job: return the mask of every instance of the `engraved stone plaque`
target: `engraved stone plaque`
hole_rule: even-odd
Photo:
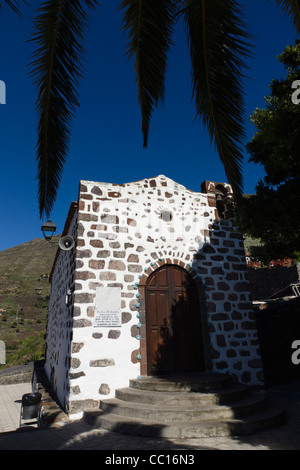
[[[117,327],[121,326],[121,287],[98,287],[96,290],[96,300],[94,320],[94,327]]]

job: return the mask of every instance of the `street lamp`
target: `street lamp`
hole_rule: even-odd
[[[43,224],[41,228],[41,229],[44,235],[44,237],[46,241],[50,241],[53,235],[56,230],[56,225],[52,222],[49,220]]]

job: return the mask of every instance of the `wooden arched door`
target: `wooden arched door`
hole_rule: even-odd
[[[151,274],[147,282],[145,295],[146,305],[147,359],[148,363],[148,375],[177,373],[182,372],[198,372],[204,370],[201,322],[198,289],[190,275],[181,267],[174,265],[165,265]]]

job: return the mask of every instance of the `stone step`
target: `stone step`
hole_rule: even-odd
[[[115,398],[101,401],[99,410],[86,410],[84,414],[85,421],[92,425],[116,432],[151,437],[176,438],[189,438],[237,435],[253,432],[280,424],[284,417],[284,410],[267,403],[265,393],[252,390],[244,385],[235,383],[230,376],[217,374],[189,374],[180,376],[154,377],[146,377],[130,380],[130,387],[116,390]]]
[[[159,392],[197,392],[214,391],[233,386],[233,380],[231,376],[220,374],[204,374],[194,373],[196,374],[183,375],[153,376],[145,377],[130,380],[130,387],[135,389]]]
[[[115,414],[110,413],[106,413],[102,410],[95,410],[85,411],[84,418],[86,422],[94,426],[115,432],[146,437],[173,439],[215,437],[249,434],[281,424],[284,419],[284,410],[278,406],[269,404],[264,410],[255,413],[245,418],[239,419],[204,420],[189,422],[174,422],[170,423],[152,420],[146,420],[125,416],[121,417]]]
[[[145,420],[154,420],[162,422],[187,421],[227,419],[235,418],[248,415],[262,409],[265,405],[265,393],[255,393],[242,400],[234,402],[231,406],[220,405],[186,404],[185,406],[176,404],[172,406],[171,404],[164,404],[156,405],[137,402],[126,402],[116,398],[112,399],[108,399],[101,401],[100,409],[108,413],[112,413],[121,417],[128,417],[137,418]],[[144,395],[141,392],[140,396]]]
[[[163,392],[156,391],[154,394],[153,391],[136,389],[128,387],[116,390],[115,396],[120,400],[131,402],[136,402],[140,403],[161,405],[166,404],[171,406],[176,405],[185,406],[201,404],[206,405],[211,404],[219,404],[219,405],[231,403],[232,401],[244,399],[249,395],[250,391],[246,385],[242,384],[236,384],[233,386],[211,392],[205,392],[201,393],[197,392],[186,392],[182,391],[181,393]]]

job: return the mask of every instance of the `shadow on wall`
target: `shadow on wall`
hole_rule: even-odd
[[[149,375],[179,372],[207,372],[212,370],[212,360],[218,360],[219,373],[228,373],[231,368],[229,364],[235,362],[237,374],[244,374],[245,382],[250,381],[250,372],[243,369],[240,351],[251,360],[251,353],[242,345],[250,334],[253,352],[258,346],[255,321],[245,259],[242,236],[232,230],[231,221],[215,220],[210,231],[204,235],[210,242],[201,243],[190,264],[189,272],[177,265],[165,265],[155,271],[149,276],[146,289],[147,321],[146,328]],[[217,346],[217,351],[212,345],[209,335],[214,335],[214,342]],[[259,365],[254,360],[251,367],[259,369]]]
[[[76,372],[71,374],[70,370],[72,366],[71,361],[71,349],[73,333],[72,334],[73,324],[73,305],[69,299],[66,305],[67,311],[66,315],[67,315],[68,330],[65,334],[65,347],[67,351],[63,357],[62,351],[56,351],[50,363],[51,367],[48,378],[45,366],[43,368],[43,381],[46,385],[46,387],[54,401],[58,404],[65,413],[68,413],[68,409],[70,392],[70,379],[76,377]],[[58,388],[64,391],[63,396],[63,401],[59,399]],[[63,367],[64,373],[59,372],[62,367],[61,361],[63,361]],[[47,348],[46,346],[45,357],[45,364],[47,360]],[[73,367],[76,366],[76,359],[73,359]]]

